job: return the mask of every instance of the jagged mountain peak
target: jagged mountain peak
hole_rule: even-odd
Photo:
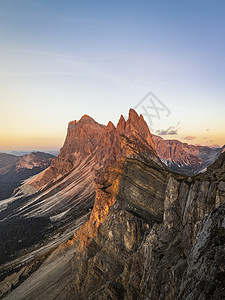
[[[69,122],[68,127],[68,128],[72,129],[75,128],[80,125],[85,125],[89,126],[91,124],[98,124],[93,118],[85,114],[86,115],[84,115],[79,119],[81,120],[76,121],[78,120],[71,121]]]
[[[115,128],[114,124],[110,121],[109,121],[106,127],[106,130],[109,131],[115,130]]]
[[[223,299],[224,291],[223,285],[224,245],[224,214],[225,184],[224,177],[225,157],[223,153],[214,167],[218,172],[218,179],[213,176],[201,176],[189,178],[168,171],[150,161],[146,163],[137,158],[123,158],[113,166],[102,172],[100,180],[96,181],[96,190],[95,203],[88,220],[76,230],[72,236],[51,252],[49,256],[38,271],[31,276],[6,299],[42,299],[44,295],[49,295],[47,299],[131,299],[159,299],[159,294],[163,300],[167,295],[169,299]],[[22,278],[19,272],[9,279]]]
[[[130,109],[128,119],[126,122],[122,114],[116,128],[110,120],[106,126],[98,123],[88,115],[84,115],[80,120],[71,121],[68,126],[67,135],[63,147],[61,148],[59,156],[53,161],[51,166],[42,177],[41,182],[36,182],[36,186],[39,187],[49,183],[57,177],[62,176],[69,172],[83,160],[90,156],[94,156],[95,162],[95,169],[105,166],[113,164],[124,156],[130,155],[135,152],[134,147],[142,149],[141,151],[151,151],[155,147],[148,127],[142,116],[139,116],[134,109]],[[130,143],[132,143],[135,142],[131,147]],[[32,185],[34,185],[34,181],[32,181]]]
[[[117,130],[124,130],[126,125],[126,122],[123,115],[121,115],[119,120],[117,124]]]
[[[68,128],[73,128],[77,123],[77,122],[75,119],[74,121],[70,121],[68,125]]]
[[[128,120],[130,120],[130,122],[134,121],[139,120],[140,117],[139,116],[135,110],[131,108],[129,111],[129,116]]]
[[[142,115],[139,116],[135,110],[134,109],[130,109],[129,112],[129,116],[126,125],[136,129],[140,130],[140,134],[143,129],[145,132],[149,131],[148,125],[147,124],[144,119]]]
[[[81,123],[97,123],[93,118],[88,115],[85,114],[85,116],[84,114],[78,122]]]
[[[12,202],[11,210],[5,211],[4,204],[1,219],[8,241],[10,229],[19,227],[17,241],[12,240],[19,247],[23,238],[32,237],[34,232],[43,232],[36,242],[41,242],[39,252],[32,252],[35,240],[27,245],[24,241],[27,253],[21,259],[26,265],[16,262],[12,271],[12,262],[7,266],[9,274],[2,282],[2,295],[7,294],[19,283],[26,279],[25,283],[12,292],[8,299],[82,299],[164,299],[166,294],[170,299],[222,299],[224,292],[222,288],[223,271],[224,243],[225,153],[210,167],[206,173],[191,177],[184,176],[170,171],[160,164],[150,156],[142,155],[152,153],[159,145],[155,148],[150,131],[142,116],[131,110],[127,122],[122,116],[116,128],[111,121],[106,126],[93,122],[74,121],[68,125],[68,135],[59,155],[36,182],[38,188],[43,187],[37,193]],[[155,140],[167,145],[169,158],[174,157],[179,147],[186,148],[187,144],[177,144],[173,147],[174,141]],[[51,230],[58,235],[49,235],[47,247],[42,240]],[[32,229],[29,222],[35,222],[40,219],[37,230]],[[27,232],[20,231],[21,220],[25,221]],[[191,156],[201,148],[187,148]],[[36,268],[34,261],[41,267],[33,275],[29,276]],[[206,149],[201,155],[207,155],[215,150]],[[15,223],[6,223],[8,215]],[[51,222],[41,224],[41,220],[46,222],[49,217]],[[207,268],[207,281],[205,276]]]

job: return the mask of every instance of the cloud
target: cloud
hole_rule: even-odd
[[[179,126],[178,128],[179,123],[175,126],[170,126],[168,129],[164,130],[158,130],[157,129],[156,134],[161,135],[176,135],[178,134]]]
[[[185,140],[189,140],[188,141],[196,139],[196,136],[187,136],[182,138]]]
[[[209,129],[209,128],[205,130],[207,131],[211,130]]]

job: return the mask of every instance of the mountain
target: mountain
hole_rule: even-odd
[[[22,181],[44,170],[50,165],[51,161],[54,157],[52,155],[40,152],[31,153],[26,155],[21,156],[17,156],[4,153],[0,153],[0,200],[10,197],[14,189],[20,185]]]
[[[225,145],[221,148],[213,148],[205,146],[200,146],[190,145],[186,143],[183,143],[177,140],[165,140],[157,135],[152,135],[156,150],[157,154],[160,158],[171,170],[185,174],[192,175],[200,173],[206,171],[207,167],[213,163],[225,149]]]
[[[58,157],[52,160],[50,167],[20,187],[17,192],[11,200],[14,214],[32,217],[50,217],[51,220],[67,222],[84,213],[88,212],[93,205],[95,193],[95,186],[94,181],[96,171],[102,171],[115,163],[123,157],[134,155],[142,151],[154,151],[154,144],[149,129],[142,116],[138,116],[135,111],[131,109],[129,113],[129,117],[126,122],[122,115],[116,127],[110,122],[105,126],[97,123],[90,117],[85,115],[78,121],[73,121],[69,123],[66,139]],[[14,202],[21,203],[17,208]],[[20,199],[20,202],[14,201]]]
[[[154,144],[149,129],[142,116],[138,116],[136,112],[131,109],[129,113],[129,117],[126,122],[122,115],[116,127],[110,122],[105,126],[97,123],[90,117],[85,115],[78,121],[73,121],[69,123],[66,139],[58,157],[53,159],[50,166],[45,170],[19,187],[10,198],[0,202],[0,222],[2,222],[0,229],[0,251],[2,254],[0,258],[0,264],[15,259],[20,252],[28,253],[33,249],[34,243],[36,251],[41,244],[44,244],[45,250],[54,247],[59,243],[59,233],[61,239],[65,238],[72,233],[80,222],[84,222],[89,215],[94,203],[95,195],[95,173],[101,174],[105,170],[125,156],[134,156],[140,153],[154,153]],[[38,227],[38,234],[35,232]],[[155,158],[159,163],[159,158]],[[28,257],[33,257],[29,253]],[[7,243],[4,242],[7,237]]]
[[[9,151],[5,151],[5,153],[17,156],[23,156],[27,154],[39,152],[41,152],[36,150],[28,151],[23,151],[11,150]],[[57,156],[59,153],[59,151],[55,150],[47,150],[43,153],[52,154],[53,156]]]
[[[0,202],[0,265],[0,298],[11,299],[79,299],[119,299],[224,299],[225,253],[224,249],[225,233],[224,217],[225,203],[225,152],[208,168],[206,172],[192,177],[177,173],[166,167],[157,156],[157,149],[147,125],[142,116],[138,116],[134,110],[130,110],[128,121],[121,117],[116,127],[110,122],[105,126],[97,123],[90,117],[85,115],[78,121],[69,122],[66,139],[58,157],[52,160],[51,166],[40,174],[23,184],[12,197]]]
[[[6,299],[80,299],[111,299],[115,300],[126,299],[192,299],[224,299],[225,255],[224,245],[225,235],[224,215],[225,207],[225,154],[222,154],[206,173],[191,177],[183,176],[165,169],[157,163],[150,159],[151,153],[150,157],[140,156],[124,158],[97,176],[96,181],[96,192],[95,203],[89,219],[75,231],[73,235],[49,254],[48,258],[40,257],[36,258],[41,266],[32,275],[28,277],[35,263],[23,266],[16,274],[10,275],[1,283],[1,289],[6,290],[11,281],[17,286],[21,280],[28,278],[25,282],[14,290]]]
[[[0,153],[0,168],[7,167],[7,165],[9,165],[17,163],[19,160],[19,158],[13,155],[8,154],[4,153]]]
[[[80,164],[84,159],[89,160],[94,160],[94,169],[98,169],[100,167],[105,167],[116,162],[120,158],[132,152],[131,146],[129,147],[124,139],[127,138],[135,139],[142,143],[141,147],[154,147],[154,145],[149,129],[142,116],[138,116],[136,112],[131,109],[129,113],[129,117],[127,123],[122,115],[116,127],[110,121],[107,126],[105,126],[98,123],[85,114],[79,121],[71,121],[68,126],[67,136],[64,144],[57,159],[53,160],[50,168],[46,170],[43,174],[34,181],[30,182],[29,184],[38,189],[55,180],[58,176],[62,176],[74,169],[78,169]]]

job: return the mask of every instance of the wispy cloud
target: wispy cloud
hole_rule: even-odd
[[[0,47],[1,60],[7,62],[0,72],[0,76],[13,76],[17,77],[34,76],[86,76],[99,77],[110,81],[128,88],[136,86],[149,87],[149,83],[160,82],[160,77],[153,71],[141,68],[138,72],[137,61],[137,56],[118,54],[92,55],[75,55],[68,53],[63,53],[51,51],[47,51],[44,49],[17,48],[15,49]],[[119,66],[123,65],[125,61],[130,66],[118,71]],[[14,66],[9,62],[14,60],[17,62]],[[137,74],[134,76],[131,74]]]
[[[180,122],[178,123],[174,126],[170,126],[168,129],[164,130],[157,130],[156,133],[158,135],[177,135],[180,128]]]
[[[187,136],[183,137],[184,140],[188,140],[188,141],[196,139],[196,136]]]

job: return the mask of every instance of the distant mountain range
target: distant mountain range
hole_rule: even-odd
[[[0,200],[10,197],[14,189],[18,187],[22,182],[22,181],[27,179],[31,176],[35,175],[45,169],[50,165],[52,160],[55,156],[46,153],[40,152],[36,152],[28,154],[22,156],[18,156],[10,154],[4,153],[0,153]]]
[[[158,155],[162,161],[167,167],[173,171],[179,172],[183,174],[190,175],[194,175],[206,171],[207,167],[213,163],[225,149],[225,146],[218,148],[213,148],[205,146],[200,146],[190,145],[186,143],[183,143],[177,140],[166,140],[156,135],[152,135],[156,150]]]
[[[28,151],[23,151],[13,150],[10,150],[2,152],[5,153],[17,156],[23,156],[27,154],[39,152],[41,151],[36,150]],[[60,153],[59,152],[58,150],[47,150],[43,152],[42,150],[41,152],[51,154],[55,156],[56,156]]]
[[[94,144],[99,143],[98,138],[104,141],[101,147],[101,154],[97,154],[97,161],[99,161],[101,156],[104,156],[104,161],[115,161],[117,156],[119,155],[118,146],[114,145],[110,151],[113,155],[109,154],[109,159],[105,158],[104,149],[108,142],[106,137],[102,138],[103,133],[106,128],[107,135],[113,137],[111,132],[116,128],[111,122],[106,126],[99,124],[88,116],[83,116],[79,123],[70,122],[67,137],[64,146],[61,150],[60,155],[46,174],[41,175],[41,180],[38,176],[31,184],[35,188],[48,182],[50,178],[67,173],[73,166],[73,160],[78,161],[70,153],[74,147],[74,151],[80,153],[80,156],[86,155],[87,151],[90,153],[94,151]],[[156,135],[152,134],[152,138],[157,155],[168,168],[173,171],[188,175],[194,175],[206,171],[207,167],[213,163],[225,149],[225,146],[218,148],[196,145],[191,145],[175,140],[166,140]],[[8,151],[8,153],[0,153],[0,200],[10,197],[14,189],[20,186],[21,182],[29,177],[37,174],[50,166],[51,160],[58,155],[59,151],[50,151],[47,153],[36,151],[32,152],[20,151]],[[92,144],[82,136],[74,137],[73,126],[87,130],[92,137]],[[116,135],[121,134],[121,129],[126,122],[121,116]],[[100,161],[96,165],[101,166]],[[62,157],[65,157],[62,164]],[[79,144],[77,142],[78,138]]]

